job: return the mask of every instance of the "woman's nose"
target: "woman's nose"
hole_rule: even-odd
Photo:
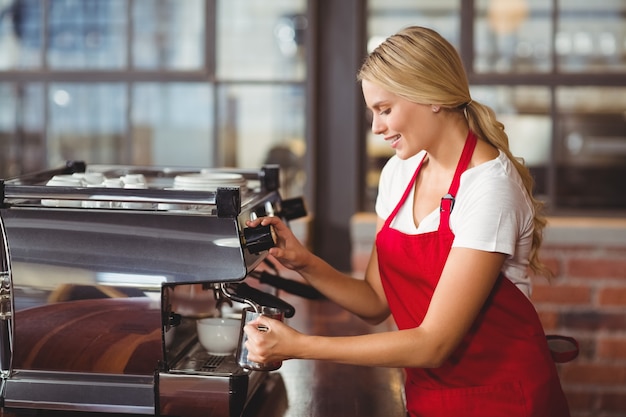
[[[378,116],[373,116],[372,121],[371,129],[374,134],[381,134],[385,132],[386,128],[386,126],[382,122]]]

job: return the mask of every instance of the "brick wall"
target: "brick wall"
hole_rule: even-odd
[[[541,254],[544,261],[556,275],[549,283],[544,277],[535,277],[532,299],[547,333],[560,334],[575,337],[580,343],[580,355],[573,362],[558,365],[562,383],[572,410],[572,417],[626,417],[626,219],[577,219],[551,218],[544,237],[544,243]],[[354,275],[362,275],[369,257],[375,229],[375,215],[370,213],[359,213],[353,217],[351,226],[352,242],[352,263]]]
[[[534,278],[533,300],[547,333],[563,333],[574,337],[580,342],[580,355],[576,360],[559,366],[562,383],[574,416],[626,416],[626,227],[624,220],[583,220],[551,219],[541,254],[556,276],[550,283],[544,278]]]

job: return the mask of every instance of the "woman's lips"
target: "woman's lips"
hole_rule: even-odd
[[[400,140],[401,136],[402,135],[395,135],[395,136],[384,139],[387,141],[390,141],[390,146],[393,148],[395,148]]]

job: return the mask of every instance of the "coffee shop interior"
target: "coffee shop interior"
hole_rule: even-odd
[[[9,178],[66,165],[67,161],[115,165],[255,169],[268,164],[280,165],[280,193],[285,198],[304,197],[308,215],[291,223],[293,229],[314,252],[339,269],[362,275],[373,242],[378,172],[394,151],[371,131],[356,73],[365,55],[391,34],[408,25],[423,25],[437,30],[458,49],[469,78],[472,98],[493,108],[508,134],[513,154],[523,159],[535,178],[535,194],[545,202],[548,221],[541,255],[556,275],[551,281],[534,277],[533,301],[546,332],[576,337],[581,349],[577,359],[557,366],[574,417],[626,417],[626,75],[626,2],[619,0],[0,0],[0,178]],[[377,398],[398,402],[399,376],[385,371],[326,364],[317,366],[329,376],[304,393],[293,388],[312,381],[301,381],[304,367],[283,365],[284,396],[280,412],[257,415],[383,415],[393,409],[371,404]],[[323,311],[322,322],[340,332],[377,331],[313,300],[298,312],[292,323],[304,325],[305,315]],[[347,387],[342,398],[354,408],[329,402],[338,377]],[[316,404],[316,414],[307,414],[305,404]],[[321,328],[313,321],[312,332]]]

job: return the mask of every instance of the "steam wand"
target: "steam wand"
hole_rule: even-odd
[[[220,283],[216,285],[217,289],[216,293],[216,297],[218,302],[217,306],[219,310],[222,303],[226,301],[233,301],[246,304],[252,307],[256,314],[260,312],[260,306],[256,303],[249,299],[244,298],[229,292],[227,289],[231,287],[226,283]],[[226,296],[226,299],[222,298]]]

